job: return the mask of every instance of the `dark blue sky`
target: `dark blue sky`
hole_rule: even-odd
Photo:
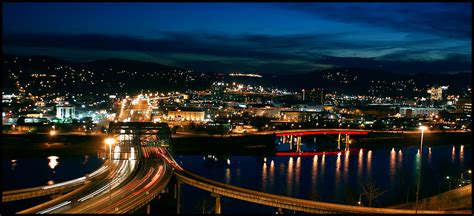
[[[202,71],[214,71],[271,72],[282,73],[301,72],[340,66],[351,67],[383,67],[394,72],[409,73],[424,71],[444,73],[457,72],[471,72],[471,3],[3,3],[3,46],[6,53],[25,55],[49,55],[75,61],[87,61],[112,57],[155,62]]]

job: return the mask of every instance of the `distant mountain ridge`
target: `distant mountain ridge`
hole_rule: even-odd
[[[471,86],[472,73],[443,74],[437,73],[429,73],[405,74],[389,72],[382,68],[356,68],[344,67],[310,71],[305,73],[285,74],[274,74],[262,73],[263,78],[233,77],[224,74],[218,75],[214,73],[198,72],[167,65],[151,62],[111,58],[82,63],[65,61],[49,56],[17,56],[4,54],[3,72],[21,70],[25,72],[20,78],[22,82],[27,83],[32,73],[46,72],[57,75],[58,81],[58,88],[52,87],[55,91],[72,91],[113,92],[137,92],[141,90],[167,91],[172,90],[202,89],[209,88],[212,82],[219,80],[242,82],[248,84],[260,85],[296,91],[303,89],[323,88],[327,91],[335,91],[347,94],[395,95],[409,92],[416,89],[422,89],[425,93],[427,87],[434,85],[449,85],[449,91],[455,93],[462,92],[462,89]],[[3,85],[14,89],[14,81],[9,75],[4,77]],[[66,74],[74,74],[76,82],[69,80],[60,82],[59,78]],[[72,67],[74,71],[70,69],[54,69],[60,66],[68,66]],[[31,89],[38,88],[42,91],[46,89],[31,84]],[[18,58],[19,65],[11,63]]]

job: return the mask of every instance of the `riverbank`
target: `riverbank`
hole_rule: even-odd
[[[103,142],[105,135],[82,135],[66,134],[51,136],[44,134],[2,134],[2,157],[6,159],[30,157],[30,156],[39,157],[54,155],[76,155],[80,156],[97,154],[99,149],[104,148],[104,142]]]
[[[47,156],[53,154],[79,155],[92,154],[97,154],[99,149],[104,149],[103,139],[107,136],[104,134],[60,134],[53,136],[46,134],[2,134],[2,158],[13,158],[33,156]],[[191,155],[196,154],[231,155],[270,155],[274,154],[275,137],[272,132],[271,134],[242,134],[238,136],[209,136],[203,135],[199,136],[178,134],[173,136],[172,141],[172,147],[175,154]],[[358,135],[350,136],[354,147],[360,147],[373,149],[377,148],[413,146],[418,146],[420,143],[420,133],[372,132],[367,135]],[[450,145],[454,144],[470,146],[472,142],[472,132],[430,132],[424,134],[423,146],[444,145]],[[325,139],[336,141],[337,137],[333,135],[328,135]]]

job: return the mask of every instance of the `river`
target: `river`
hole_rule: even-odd
[[[417,146],[399,147],[402,145],[379,147],[374,149],[362,148],[338,155],[323,155],[300,157],[277,156],[219,155],[202,155],[198,153],[182,155],[177,154],[175,159],[185,168],[192,172],[211,179],[241,187],[276,194],[320,201],[354,205],[360,200],[362,205],[368,206],[368,201],[362,193],[362,185],[372,181],[384,193],[372,202],[372,206],[383,207],[415,200],[417,168],[422,166],[422,175],[420,196],[425,197],[445,191],[458,185],[457,180],[464,171],[464,178],[470,177],[465,171],[471,169],[472,156],[472,149],[470,145],[464,145],[457,143],[448,143],[441,145],[433,145],[425,144],[422,157],[418,153]],[[54,155],[44,155],[40,157],[2,158],[3,171],[2,178],[3,190],[15,189],[49,184],[79,177],[91,172],[99,167],[103,161],[95,154],[71,155],[57,150]],[[205,211],[210,210],[214,199],[209,193],[184,185],[182,189],[182,213],[200,213],[207,204]],[[252,212],[269,213],[275,213],[274,208],[245,202],[223,197],[222,202],[222,213],[248,213]],[[18,204],[7,204],[17,208]],[[451,183],[445,177],[450,176]]]

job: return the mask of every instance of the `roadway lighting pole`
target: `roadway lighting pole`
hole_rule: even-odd
[[[424,131],[428,128],[425,126],[420,126],[419,128],[421,131],[420,152],[419,150],[420,156],[420,167],[418,177],[417,189],[416,196],[415,214],[417,214],[418,206],[419,190],[420,186],[420,182],[422,171],[422,155],[423,139]]]

